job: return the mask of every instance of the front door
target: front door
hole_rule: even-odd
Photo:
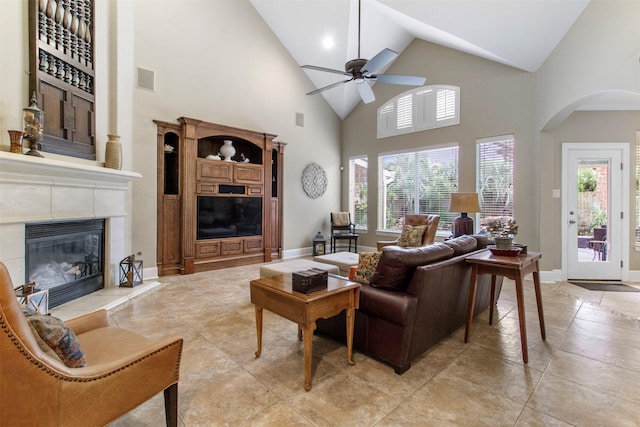
[[[563,278],[585,280],[622,280],[624,268],[623,260],[627,260],[628,252],[624,250],[628,245],[627,227],[623,206],[628,206],[628,179],[624,179],[623,175],[628,176],[628,144],[592,144],[567,143],[563,145],[563,239]]]

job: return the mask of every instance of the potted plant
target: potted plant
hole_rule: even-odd
[[[497,249],[511,249],[513,241],[513,237],[518,233],[518,226],[515,220],[510,218],[505,220],[501,219],[495,219],[487,223],[487,230],[494,239],[495,243]]]

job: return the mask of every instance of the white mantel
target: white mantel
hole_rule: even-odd
[[[25,256],[24,236],[26,223],[77,219],[98,218],[106,218],[105,235],[105,258],[110,266],[105,266],[105,284],[113,287],[117,279],[117,265],[125,256],[125,234],[126,230],[124,218],[127,214],[127,196],[130,181],[142,177],[139,173],[116,170],[97,166],[45,158],[40,158],[0,151],[0,259],[8,268],[16,287],[24,282]]]

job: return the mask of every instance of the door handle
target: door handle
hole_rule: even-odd
[[[569,224],[574,224],[577,222],[575,220],[571,220],[570,219]]]

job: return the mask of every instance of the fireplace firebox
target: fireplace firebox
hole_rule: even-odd
[[[92,220],[67,221],[26,224],[25,233],[25,275],[26,282],[35,282],[36,288],[49,290],[50,309],[100,289],[104,287],[104,233],[105,223],[104,219],[90,219]]]

